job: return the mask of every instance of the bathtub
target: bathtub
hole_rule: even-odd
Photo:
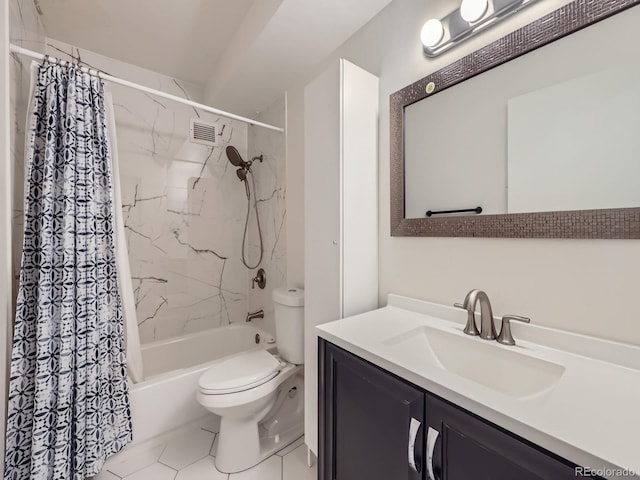
[[[266,332],[248,324],[233,324],[231,325],[166,340],[149,343],[142,346],[142,353],[144,369],[144,381],[130,386],[130,400],[133,425],[133,444],[137,444],[192,422],[208,414],[208,411],[197,403],[196,394],[199,378],[210,365],[222,358],[250,350],[276,347],[274,338]]]

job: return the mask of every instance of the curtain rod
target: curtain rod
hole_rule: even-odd
[[[160,97],[190,106],[204,111],[244,122],[254,126],[261,127],[280,132],[284,132],[283,128],[260,122],[221,110],[180,97],[173,95],[141,85],[116,77],[110,75],[95,69],[81,66],[82,71],[96,75],[104,80],[138,90]],[[10,51],[16,53],[28,56],[38,60],[45,60],[45,58],[52,63],[73,63],[46,55],[11,44],[10,45]]]

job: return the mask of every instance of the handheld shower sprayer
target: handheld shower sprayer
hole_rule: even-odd
[[[254,269],[259,266],[263,258],[263,253],[264,249],[260,221],[257,207],[257,203],[255,181],[251,168],[252,164],[257,160],[262,163],[263,161],[263,155],[254,157],[246,163],[236,148],[232,146],[226,146],[226,152],[227,158],[231,164],[237,167],[236,174],[240,181],[244,182],[247,199],[247,211],[243,236],[242,247],[242,263],[249,269]],[[245,254],[246,246],[246,241],[249,219],[251,211],[251,189],[247,180],[247,174],[251,174],[251,183],[253,188],[254,196],[253,206],[256,212],[256,220],[258,231],[260,247],[260,255],[258,261],[255,265],[249,265]]]
[[[248,169],[249,167],[246,162],[245,163],[240,154],[236,148],[232,146],[226,146],[226,154],[230,163],[237,167],[239,167],[242,169]]]
[[[236,148],[232,146],[226,146],[226,154],[230,163],[235,166],[239,167],[236,171],[238,178],[242,181],[246,181],[246,172],[251,172],[251,168],[252,164],[256,161],[263,162],[263,155],[256,156],[248,161],[244,161],[242,157]]]

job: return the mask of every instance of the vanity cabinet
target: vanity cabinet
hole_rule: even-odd
[[[330,343],[319,338],[319,447],[319,480],[479,480],[567,480],[576,478],[575,465],[550,453]]]
[[[435,441],[433,451],[433,469],[435,479],[450,480],[525,480],[576,479],[574,466],[453,405],[446,402],[430,394],[426,394],[427,430]]]
[[[356,480],[421,480],[423,444],[418,426],[424,424],[424,391],[332,345],[320,341],[320,373],[326,380],[319,399],[319,479]],[[413,460],[415,468],[408,459],[408,433],[413,424],[415,442]]]

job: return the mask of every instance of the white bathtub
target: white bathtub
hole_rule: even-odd
[[[249,350],[270,348],[275,347],[272,335],[250,325],[234,324],[227,326],[143,345],[142,352],[145,381],[130,386],[130,399],[133,424],[133,443],[137,444],[199,419],[209,413],[195,400],[199,376],[213,363],[222,358]],[[259,335],[259,343],[256,343],[256,335]]]

